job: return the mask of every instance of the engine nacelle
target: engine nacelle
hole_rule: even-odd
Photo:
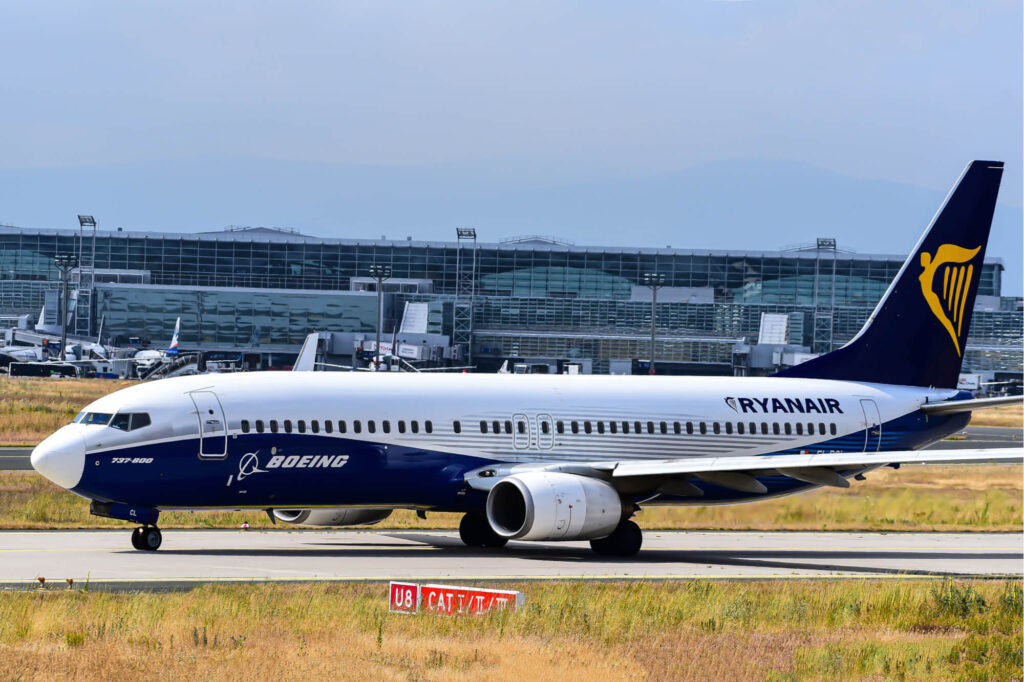
[[[512,539],[531,540],[579,540],[601,538],[611,534],[623,517],[623,503],[615,488],[602,480],[572,474],[537,471],[509,476],[494,484],[488,496],[486,506],[487,519],[491,527],[498,535]]]
[[[368,525],[377,523],[388,517],[394,511],[390,509],[362,508],[341,508],[329,509],[304,509],[286,510],[276,509],[272,511],[276,518],[286,523],[307,526],[331,526]]]

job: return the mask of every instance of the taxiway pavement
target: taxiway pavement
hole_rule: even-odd
[[[955,576],[1021,576],[1024,571],[1024,537],[1019,533],[911,533],[646,531],[642,553],[626,560],[597,557],[585,542],[557,543],[510,543],[503,549],[473,549],[465,547],[452,531],[176,530],[165,530],[163,545],[157,552],[136,551],[130,547],[130,529],[114,531],[0,531],[0,587],[25,587],[41,576],[62,586],[67,578],[110,589],[174,589],[207,582],[375,581],[406,579],[441,581],[574,579],[579,580],[756,579],[880,577],[911,578]]]

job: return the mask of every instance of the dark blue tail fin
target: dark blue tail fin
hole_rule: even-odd
[[[834,351],[780,372],[775,376],[833,379],[905,385],[951,388],[957,384],[1004,163],[978,160],[969,164],[863,328],[849,343]]]

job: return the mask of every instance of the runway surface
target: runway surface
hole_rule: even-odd
[[[680,531],[646,532],[643,551],[635,558],[610,560],[593,554],[587,543],[511,543],[503,549],[469,549],[451,531],[236,531],[232,530],[166,531],[162,548],[154,553],[135,550],[130,547],[130,530],[114,531],[0,531],[0,587],[23,587],[41,576],[61,586],[67,578],[113,589],[175,589],[206,582],[377,581],[400,578],[438,581],[574,579],[578,580],[759,579],[876,577],[903,578],[958,576],[1021,576],[1024,563],[1021,533],[684,532]]]
[[[993,427],[968,427],[957,436],[958,440],[945,440],[930,446],[929,449],[996,448],[1015,447],[1024,447],[1024,432],[1020,429]],[[29,460],[32,448],[16,448],[0,447],[0,471],[32,470]]]

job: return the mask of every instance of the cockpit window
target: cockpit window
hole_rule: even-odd
[[[86,412],[82,411],[75,417],[72,423],[77,423],[81,421],[83,421],[82,420],[86,414]]]
[[[150,425],[151,421],[148,413],[117,413],[110,422],[109,426],[125,431],[132,431]]]
[[[130,427],[130,419],[131,415],[126,413],[119,413],[114,416],[109,425],[114,428],[125,431],[128,431]]]
[[[80,421],[81,424],[98,425],[107,425],[110,421],[113,415],[109,413],[96,413],[90,412],[83,415]]]

